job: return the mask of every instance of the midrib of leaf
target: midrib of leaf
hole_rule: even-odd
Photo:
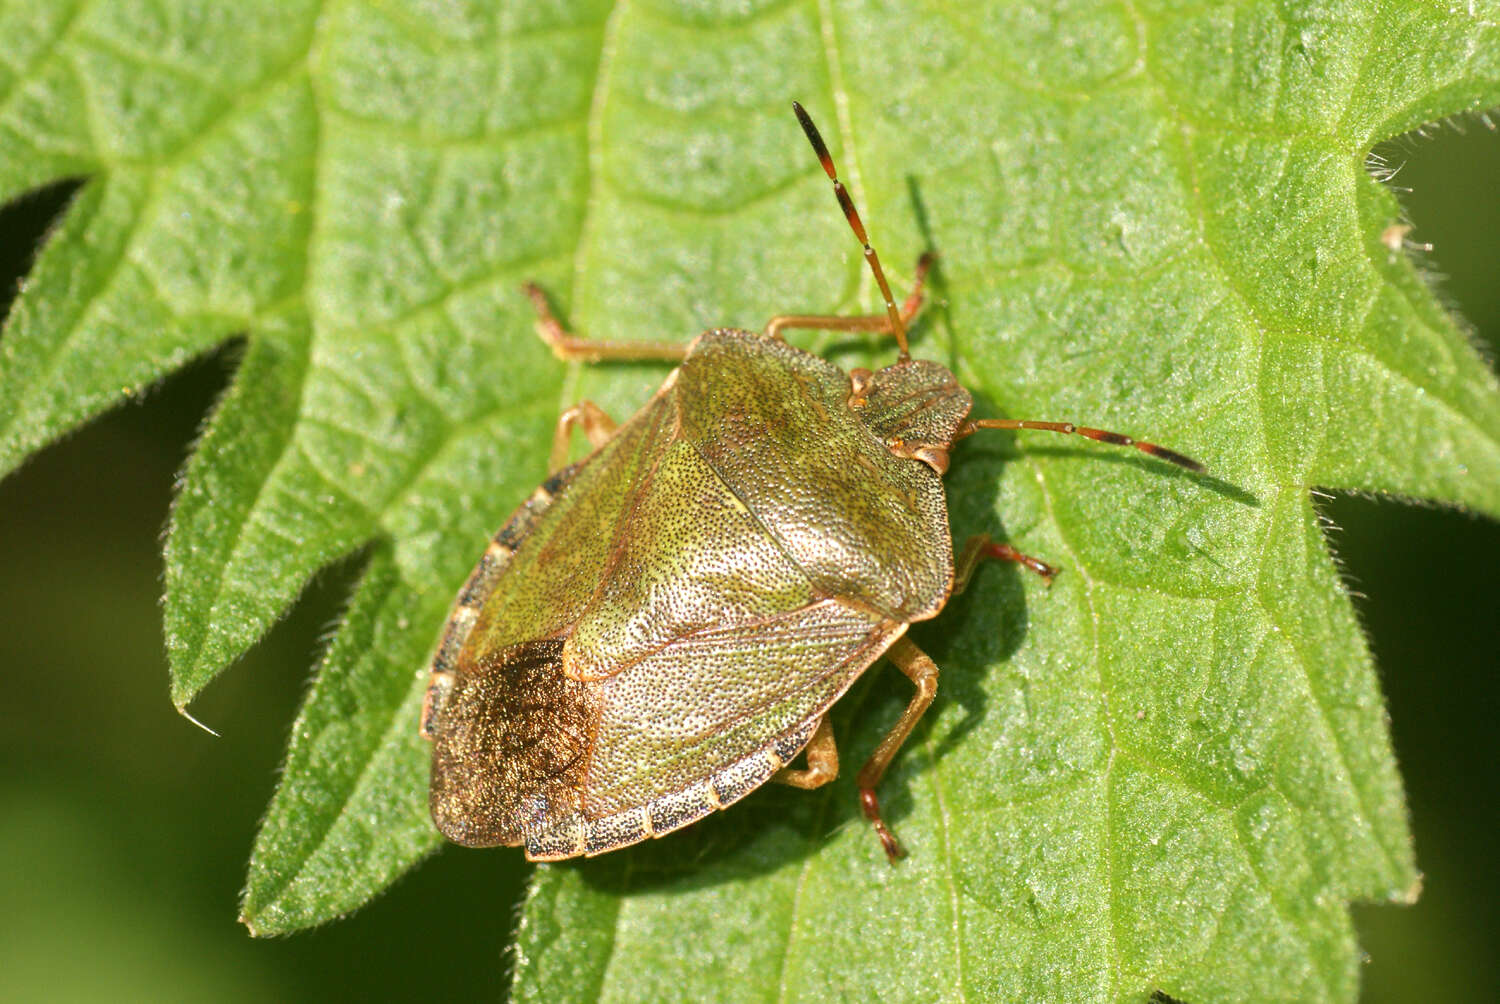
[[[849,93],[845,80],[843,60],[838,39],[837,21],[832,0],[815,0],[824,63],[829,75],[830,95],[835,115],[834,123],[838,139],[837,167],[849,193],[857,200],[856,205],[866,201],[866,191]],[[836,313],[857,312],[866,291],[876,289],[874,280],[862,258],[856,257],[851,261],[852,269],[844,292],[837,302]],[[811,161],[806,171],[810,175],[822,178],[821,167]],[[759,16],[765,16],[771,12],[763,10]],[[834,217],[837,226],[845,226]],[[855,240],[851,232],[846,239]]]
[[[830,0],[816,0],[816,8],[823,47],[824,60],[829,72],[831,97],[834,106],[840,148],[841,170],[847,172],[848,177],[844,179],[851,193],[862,193],[863,184],[848,91],[844,81],[843,60],[839,47],[836,23]],[[866,278],[861,274],[861,285]]]
[[[814,858],[809,856],[800,867],[789,907],[790,917],[781,954],[781,966],[777,978],[777,1003],[784,1004],[788,1000],[789,986],[789,971],[792,954],[792,945],[798,934],[802,900],[808,877],[814,866]],[[825,793],[821,800],[824,807],[827,803],[828,797]]]
[[[851,193],[862,194],[864,188],[849,99],[843,71],[843,60],[839,45],[835,15],[829,0],[816,0],[815,7],[825,62],[829,76],[830,91],[839,143],[836,163],[840,176]],[[800,935],[801,906],[808,879],[820,860],[818,854],[809,854],[800,869],[790,905],[791,919],[787,929],[782,956],[781,971],[778,978],[778,1004],[788,1001],[790,967],[793,943]],[[830,785],[821,794],[818,816],[820,830],[829,810],[833,792]],[[859,290],[874,282],[862,267],[854,281],[852,290]],[[961,960],[963,949],[955,926],[954,955]],[[952,888],[951,859],[945,854],[943,865],[949,872],[949,883]],[[961,998],[963,993],[961,977],[958,983]],[[866,702],[861,694],[860,705]]]
[[[587,258],[592,242],[604,178],[603,112],[608,96],[620,22],[629,5],[629,0],[614,0],[604,22],[598,60],[586,123],[586,153],[588,193],[585,200],[583,220],[580,227],[573,258],[572,289],[581,288],[586,272]],[[582,368],[582,363],[570,363],[570,379],[564,381],[565,394]],[[558,409],[559,414],[572,405],[572,400],[562,400]]]
[[[607,927],[609,931],[609,945],[594,982],[592,1000],[598,1000],[602,997],[612,965],[616,957],[619,941],[619,927],[628,902],[626,895],[631,887],[633,875],[634,861],[628,861],[624,864],[621,885],[621,895],[615,899],[613,904],[614,910],[612,921]]]
[[[1025,457],[1025,462],[1040,493],[1044,511],[1057,532],[1058,539],[1070,569],[1077,571],[1087,609],[1089,665],[1097,688],[1099,721],[1110,750],[1099,782],[1104,795],[1100,806],[1103,852],[1107,860],[1102,872],[1107,883],[1102,893],[1105,906],[1104,929],[1108,933],[1104,948],[1105,964],[1099,970],[1099,999],[1103,1000],[1123,983],[1124,973],[1118,947],[1120,936],[1119,931],[1116,865],[1114,766],[1121,750],[1115,734],[1109,701],[1112,687],[1107,677],[1107,660],[1101,659],[1100,620],[1095,595],[1096,583],[1082,555],[1071,541],[1055,506],[1053,491],[1047,480],[1043,464],[1032,457]]]
[[[780,954],[780,967],[775,983],[777,990],[777,1004],[787,1004],[793,983],[792,976],[793,945],[802,934],[801,924],[804,893],[808,880],[820,860],[817,854],[808,854],[799,869],[788,906],[789,917],[782,943],[782,950]],[[833,789],[831,785],[826,785],[814,794],[819,804],[815,815],[819,830],[823,830],[833,799]],[[863,690],[856,699],[856,708],[862,709],[867,703],[868,690]]]
[[[952,827],[944,787],[944,771],[933,747],[931,727],[924,729],[921,743],[929,769],[927,773],[934,795],[939,830],[941,837],[937,852],[943,864],[952,918],[953,949],[955,970],[953,984],[960,1002],[967,1002],[964,924],[953,866]]]

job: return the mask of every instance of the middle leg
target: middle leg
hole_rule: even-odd
[[[826,717],[818,725],[806,748],[807,768],[800,770],[785,768],[773,775],[771,780],[798,788],[813,789],[833,781],[837,777],[839,766],[837,750],[831,726]]]
[[[614,420],[593,402],[584,400],[563,412],[557,422],[549,464],[549,473],[555,473],[566,466],[571,434],[574,427],[581,427],[591,447],[596,449],[609,440],[616,427]]]
[[[522,290],[531,300],[537,315],[536,331],[557,358],[563,361],[575,361],[598,362],[608,360],[632,361],[643,360],[680,361],[686,356],[687,344],[667,342],[624,342],[598,341],[573,334],[566,329],[552,312],[545,293],[534,282],[523,283]]]

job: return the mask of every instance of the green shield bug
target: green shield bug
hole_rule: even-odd
[[[902,851],[881,817],[875,787],[936,692],[937,665],[905,636],[909,624],[935,617],[984,559],[1015,560],[1050,580],[1053,568],[987,536],[972,537],[954,559],[942,480],[953,444],[981,429],[1042,429],[1126,445],[1195,471],[1202,467],[1182,454],[1111,432],[1067,423],[969,419],[971,396],[942,365],[909,357],[906,324],[921,306],[925,255],[909,298],[898,308],[865,228],[810,117],[793,104],[886,302],[883,316],[775,316],[761,332],[714,328],[687,344],[599,342],[571,335],[555,320],[540,289],[526,287],[538,310],[538,331],[562,359],[660,359],[680,362],[648,403],[619,428],[589,401],[567,410],[556,425],[551,475],[497,533],[457,598],[434,657],[421,728],[433,745],[430,800],[434,822],[449,839],[472,846],[521,845],[534,861],[598,854],[677,829],[735,801],[770,779],[809,789],[834,779],[839,761],[826,711],[883,654],[915,684],[916,694],[857,775],[862,807],[892,862]],[[898,358],[880,371],[843,370],[782,340],[781,331],[796,328],[870,332],[894,337]],[[594,451],[583,461],[564,466],[573,426],[581,426]],[[805,748],[806,768],[787,766]]]

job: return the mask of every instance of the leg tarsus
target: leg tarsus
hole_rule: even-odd
[[[1012,561],[1029,569],[1039,575],[1050,586],[1060,571],[1041,559],[1024,554],[1007,544],[999,543],[987,533],[977,533],[964,542],[964,548],[953,563],[953,592],[949,595],[956,596],[967,588],[982,560]]]
[[[832,781],[838,776],[839,764],[837,749],[831,726],[825,716],[818,725],[805,750],[808,768],[799,770],[784,768],[772,776],[773,781],[804,789],[814,789]]]
[[[611,417],[591,401],[584,400],[563,412],[557,421],[549,466],[549,473],[554,473],[566,466],[572,429],[581,427],[590,445],[595,449],[607,442],[617,426]]]
[[[935,663],[909,640],[904,638],[898,639],[885,654],[916,686],[916,691],[902,715],[882,739],[873,754],[860,771],[857,778],[863,812],[873,825],[889,860],[893,864],[905,853],[883,820],[875,790],[893,758],[933,700],[937,687],[938,669]]]
[[[861,807],[866,819],[870,821],[880,842],[889,862],[893,865],[899,860],[906,856],[906,852],[885,823],[882,818],[877,795],[873,788],[860,788]]]

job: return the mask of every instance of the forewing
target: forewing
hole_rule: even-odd
[[[654,464],[667,407],[658,396],[589,459],[547,482],[522,505],[496,536],[461,593],[434,659],[422,730],[433,743],[430,800],[435,823],[450,840],[476,846],[521,843],[525,826],[544,826],[549,813],[568,817],[576,808],[577,783],[569,783],[597,716],[598,687],[567,678],[562,671],[563,641],[611,567],[636,493]]]
[[[583,810],[592,819],[649,803],[728,771],[751,753],[820,716],[906,627],[832,598],[755,622],[711,627],[683,637],[602,682],[600,710],[585,782]],[[754,784],[737,791],[719,790],[720,801],[732,801]]]
[[[637,492],[628,517],[629,531],[618,543],[612,565],[564,648],[566,672],[581,679],[602,679],[677,640],[712,627],[758,622],[812,604],[818,597],[808,579],[729,487],[720,479],[691,443],[678,439],[664,444],[659,457]]]
[[[514,544],[514,555],[485,598],[477,622],[468,639],[462,656],[475,659],[517,643],[564,636],[584,613],[617,560],[619,546],[631,534],[630,516],[670,434],[671,408],[666,396],[657,396],[617,431],[616,435],[578,468],[570,483]]]

